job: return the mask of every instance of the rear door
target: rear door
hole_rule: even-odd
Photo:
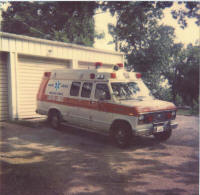
[[[92,82],[87,81],[82,83],[82,87],[81,89],[79,102],[78,100],[77,105],[76,115],[77,119],[77,123],[81,126],[85,128],[90,128],[91,126],[91,117],[93,110],[92,98],[93,84]]]

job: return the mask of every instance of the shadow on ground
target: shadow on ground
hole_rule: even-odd
[[[33,128],[29,128],[11,124],[6,124],[4,129],[1,128],[1,152],[0,189],[2,195],[41,195],[88,194],[120,194],[137,194],[139,195],[150,194],[154,195],[159,194],[187,194],[194,191],[195,194],[198,190],[198,158],[184,158],[173,153],[173,147],[167,141],[165,144],[156,142],[152,137],[140,137],[126,150],[119,149],[109,143],[109,139],[103,136],[67,127],[62,127],[62,130],[58,131],[45,127]],[[173,161],[176,156],[179,160],[174,165]],[[187,149],[192,147],[186,145]],[[182,147],[182,143],[181,145],[176,147]]]

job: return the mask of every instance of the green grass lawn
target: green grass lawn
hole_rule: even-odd
[[[181,115],[192,116],[191,111],[192,110],[186,109],[178,109],[177,114],[177,115]]]

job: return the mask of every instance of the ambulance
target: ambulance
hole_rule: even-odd
[[[159,100],[154,97],[141,79],[141,74],[136,72],[130,72],[126,71],[122,64],[118,64],[110,69],[103,68],[102,63],[97,62],[96,65],[96,69],[65,69],[53,70],[50,72],[45,72],[37,94],[37,113],[43,115],[47,115],[49,121],[53,128],[60,128],[61,123],[66,123],[70,126],[77,127],[81,129],[98,132],[110,136],[112,139],[119,147],[124,148],[130,145],[133,137],[137,137],[139,135],[153,135],[158,141],[165,141],[171,136],[172,130],[178,126],[175,120],[176,116],[176,106],[172,103]]]

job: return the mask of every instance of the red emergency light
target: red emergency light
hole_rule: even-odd
[[[95,78],[95,74],[93,73],[90,74],[90,79],[94,79]]]
[[[141,73],[136,73],[136,78],[141,78],[142,77]]]
[[[112,79],[116,78],[116,73],[110,73],[110,78],[114,78]]]
[[[50,77],[51,76],[51,72],[44,72],[44,77]]]
[[[120,68],[123,68],[124,66],[124,64],[123,63],[119,63],[116,65]]]
[[[96,69],[102,66],[103,65],[102,62],[97,62],[95,63]]]

